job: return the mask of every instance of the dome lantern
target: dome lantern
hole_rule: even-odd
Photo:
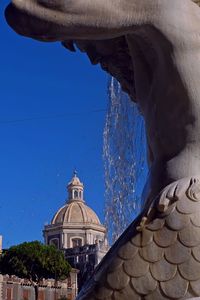
[[[77,172],[75,171],[74,170],[74,175],[71,180],[67,186],[68,194],[68,202],[76,201],[80,201],[84,202],[83,196],[84,186],[83,184],[77,176]]]

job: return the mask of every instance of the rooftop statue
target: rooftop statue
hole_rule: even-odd
[[[6,10],[6,18],[11,27],[19,34],[43,41],[61,41],[66,48],[75,52],[74,44],[88,55],[93,64],[100,63],[102,67],[117,79],[133,101],[137,102],[145,119],[148,144],[150,175],[147,185],[149,187],[143,211],[122,235],[105,257],[90,280],[81,291],[78,300],[87,300],[186,299],[200,296],[200,8],[190,0],[33,0],[13,0]]]

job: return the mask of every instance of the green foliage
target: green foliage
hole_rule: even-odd
[[[0,273],[4,274],[15,275],[21,278],[26,278],[33,282],[38,284],[42,278],[46,278],[44,279],[52,278],[56,280],[60,280],[65,279],[68,275],[70,271],[71,267],[65,259],[64,254],[53,246],[48,246],[43,244],[38,241],[34,241],[32,242],[26,242],[16,246],[11,247],[3,253],[0,259]]]
[[[57,300],[67,300],[67,297],[66,296],[62,296]]]

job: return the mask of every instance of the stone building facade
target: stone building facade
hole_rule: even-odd
[[[53,279],[43,280],[39,286],[39,300],[58,300],[60,299],[73,300],[76,298],[78,290],[77,289],[77,270],[72,269],[70,273],[70,277],[64,281],[60,282],[56,282]],[[0,300],[35,300],[35,295],[34,288],[28,280],[18,278],[17,276],[0,275]]]
[[[66,258],[73,267],[79,269],[78,280],[78,286],[79,290],[84,282],[90,277],[95,267],[101,260],[108,250],[108,245],[106,237],[106,229],[104,225],[102,225],[97,215],[91,208],[86,205],[84,198],[84,186],[75,173],[72,179],[67,186],[68,194],[68,198],[64,206],[59,209],[55,214],[50,224],[45,226],[43,233],[46,245],[53,244],[59,249],[63,250]]]
[[[105,249],[104,247],[102,252],[100,244],[96,244],[88,245],[88,244],[83,246],[66,249],[65,250],[65,256],[69,263],[75,268],[79,270],[78,277],[78,286],[79,290],[80,290],[82,286],[91,276],[95,268],[101,260],[105,254]]]

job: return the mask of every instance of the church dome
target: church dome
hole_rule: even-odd
[[[48,245],[54,244],[58,249],[68,249],[85,246],[86,245],[98,245],[103,252],[104,247],[107,247],[106,231],[106,227],[101,223],[97,215],[91,208],[87,206],[84,200],[84,185],[77,176],[75,171],[71,181],[67,184],[68,197],[64,206],[57,211],[52,219],[51,223],[45,226],[43,233],[44,233],[45,243]]]
[[[64,206],[60,208],[54,216],[51,223],[52,225],[65,224],[71,224],[73,225],[74,223],[101,225],[99,218],[93,210],[85,204],[85,202],[83,198],[83,184],[77,176],[77,172],[74,172],[74,176],[73,177],[67,186],[68,194],[68,198],[67,202]]]
[[[98,217],[95,212],[82,201],[78,201],[76,200],[65,205],[61,208],[58,211],[53,218],[51,224],[61,224],[66,223],[70,224],[75,223],[87,223],[93,224],[100,225],[100,221]]]

